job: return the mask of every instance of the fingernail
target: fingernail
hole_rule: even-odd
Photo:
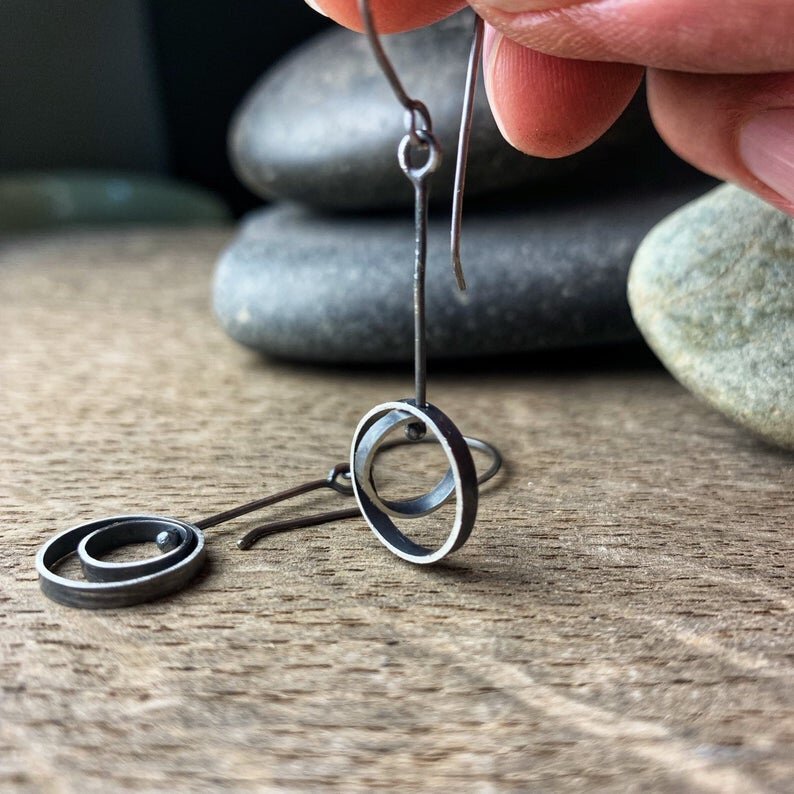
[[[324,16],[328,16],[316,1],[317,0],[304,0],[307,5],[314,10]]]
[[[487,5],[497,10],[509,13],[515,13],[527,11],[541,11],[561,8],[583,2],[583,0],[483,0]]]
[[[739,143],[740,155],[746,166],[757,178],[788,200],[794,202],[794,108],[765,111],[753,118],[741,129]]]
[[[506,128],[501,117],[497,99],[498,95],[494,88],[493,82],[494,76],[494,65],[501,45],[504,39],[503,35],[487,25],[483,54],[484,76],[485,87],[494,121],[505,140],[513,145],[506,132]]]

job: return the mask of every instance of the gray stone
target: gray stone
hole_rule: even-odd
[[[463,258],[469,290],[458,293],[450,266],[448,216],[430,222],[427,292],[429,353],[438,357],[456,357],[608,343],[638,338],[626,300],[626,279],[631,258],[643,236],[661,218],[696,194],[690,188],[688,192],[584,201],[467,215],[464,222]],[[321,216],[303,208],[279,206],[252,214],[219,261],[214,286],[215,311],[225,329],[239,342],[268,354],[306,361],[341,362],[408,361],[412,356],[412,291],[414,242],[411,213],[399,218],[377,216],[361,218]]]
[[[225,222],[230,219],[229,211],[221,200],[205,190],[172,180],[136,174],[101,172],[66,171],[16,174],[0,177],[0,233],[81,225],[113,225],[121,223],[154,224],[200,224]]]
[[[285,199],[321,208],[364,209],[410,206],[413,190],[397,166],[396,148],[404,133],[402,110],[376,64],[364,36],[337,28],[321,35],[277,64],[252,90],[235,117],[230,135],[230,155],[239,176],[254,192],[266,198]],[[674,158],[663,148],[650,122],[643,96],[638,97],[615,127],[601,141],[578,155],[555,161],[525,156],[504,141],[493,119],[481,80],[477,95],[467,185],[468,198],[529,184],[559,184],[566,179],[596,179],[607,174],[611,185],[619,174],[636,175],[656,169],[659,174]],[[384,44],[409,93],[426,103],[445,152],[443,166],[434,178],[432,198],[446,202],[451,194],[464,80],[471,35],[472,15],[465,11],[441,23],[409,33],[384,37]]]
[[[629,296],[635,319],[651,347],[680,382],[734,420],[776,444],[794,449],[794,219],[746,192],[726,184],[680,210],[657,226],[641,245],[631,269]]]

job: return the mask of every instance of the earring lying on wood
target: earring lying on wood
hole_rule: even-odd
[[[206,558],[204,530],[293,497],[326,487],[356,499],[357,507],[271,523],[253,529],[237,543],[240,549],[247,549],[262,536],[362,516],[380,541],[397,556],[417,564],[434,563],[464,545],[472,530],[477,516],[479,485],[491,479],[501,469],[501,454],[490,443],[463,436],[453,422],[426,399],[427,368],[426,359],[425,280],[429,179],[440,163],[442,149],[433,133],[430,113],[420,101],[408,97],[381,45],[367,0],[358,1],[372,49],[405,112],[406,133],[398,148],[398,163],[415,188],[414,354],[415,358],[415,397],[377,405],[362,418],[353,437],[349,462],[335,465],[327,476],[192,523],[154,515],[123,515],[100,519],[73,527],[52,538],[37,552],[36,563],[41,589],[51,599],[71,607],[108,608],[127,606],[158,598],[182,589],[200,572]],[[429,442],[439,444],[450,466],[439,482],[423,496],[405,500],[386,500],[378,492],[373,474],[376,458],[388,448]],[[483,22],[477,17],[468,68],[459,143],[452,217],[451,246],[453,268],[460,289],[465,289],[460,253],[462,198],[475,91],[483,38]],[[429,549],[408,538],[393,519],[409,520],[432,514],[455,497],[454,524],[442,546]],[[148,559],[117,563],[101,561],[101,556],[122,546],[154,541],[163,553]],[[79,559],[85,580],[69,579],[55,572],[60,563],[74,554]],[[483,452],[491,459],[488,468],[478,477],[470,450]],[[388,441],[389,434],[402,429],[404,438]]]
[[[334,466],[326,476],[191,523],[174,518],[152,515],[124,515],[108,517],[78,525],[55,536],[42,546],[35,559],[41,589],[47,597],[66,606],[94,609],[130,606],[159,598],[183,589],[201,570],[206,559],[204,530],[306,493],[326,488],[348,497],[355,495],[349,477],[350,465],[345,461]],[[360,507],[345,509],[264,524],[248,532],[237,544],[240,549],[248,549],[260,538],[277,533],[360,517]],[[163,553],[147,559],[116,563],[101,561],[101,556],[126,545],[154,541]],[[466,438],[463,442],[470,448],[483,452],[491,461],[477,481],[481,484],[490,480],[502,467],[501,454],[491,445],[478,439]],[[85,580],[70,579],[57,573],[55,569],[68,558],[77,554]],[[437,488],[421,499],[426,503],[426,514],[439,508],[450,499],[450,488]],[[410,443],[406,438],[382,444],[373,454]]]

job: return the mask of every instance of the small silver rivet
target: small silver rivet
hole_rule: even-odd
[[[157,535],[155,542],[160,551],[164,553],[173,550],[179,545],[180,539],[178,533],[168,530],[164,530]]]

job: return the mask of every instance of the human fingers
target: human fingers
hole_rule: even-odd
[[[466,5],[465,0],[371,0],[372,14],[379,32],[387,34],[417,28],[439,20],[457,11]],[[354,30],[361,31],[363,27],[359,13],[357,0],[305,0],[308,4],[316,10],[332,18],[337,22]]]
[[[602,63],[558,58],[525,47],[488,27],[484,51],[485,83],[491,107],[503,136],[518,149],[532,155],[551,158],[565,156],[585,148],[602,135],[620,115],[636,91],[643,76],[643,67],[614,63]]]
[[[654,122],[669,146],[686,160],[710,174],[740,184],[789,214],[794,215],[794,74],[743,75],[733,76],[698,75],[652,70],[648,74],[648,99]]]
[[[493,26],[511,39],[530,48],[561,57],[590,60],[626,62],[679,71],[714,73],[757,73],[794,70],[794,2],[790,0],[470,0],[470,4]]]

